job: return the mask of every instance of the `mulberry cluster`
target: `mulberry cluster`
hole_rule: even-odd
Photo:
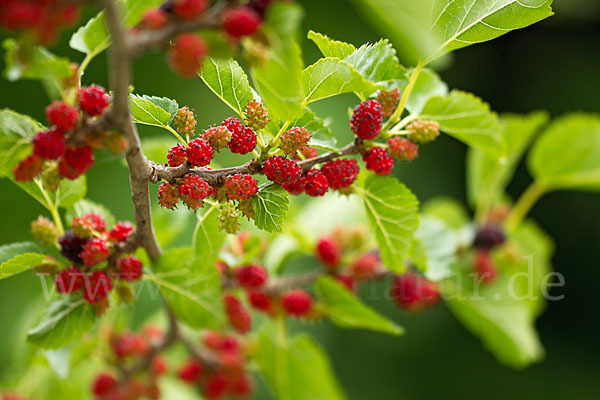
[[[391,116],[398,106],[400,98],[400,89],[396,89],[391,91],[380,91],[376,99],[380,105],[383,118],[387,118]]]
[[[27,182],[44,173],[42,177],[47,189],[56,191],[61,178],[75,179],[91,168],[95,160],[92,148],[99,148],[106,147],[110,150],[123,151],[126,146],[126,141],[121,135],[91,132],[86,134],[84,145],[75,147],[69,144],[69,140],[74,131],[80,124],[80,111],[84,116],[93,117],[100,116],[109,105],[109,97],[103,88],[96,86],[78,89],[78,108],[67,104],[61,101],[56,101],[49,105],[46,110],[47,119],[53,126],[48,130],[38,132],[32,139],[33,154],[21,161],[13,170],[16,181]]]
[[[3,0],[0,9],[0,27],[10,31],[29,33],[40,43],[45,44],[53,42],[60,30],[65,27],[72,25],[79,18],[80,12],[80,7],[75,3],[66,2],[55,0]]]
[[[432,121],[414,121],[406,127],[409,132],[409,139],[415,142],[420,143],[428,143],[434,140],[439,136],[440,132],[440,126],[438,122]]]
[[[62,294],[70,294],[81,290],[83,298],[91,304],[97,305],[103,310],[108,304],[107,297],[116,281],[120,285],[139,280],[143,273],[143,266],[141,261],[132,256],[119,256],[114,262],[109,262],[109,258],[114,254],[116,244],[124,242],[133,234],[133,228],[129,222],[119,222],[111,229],[107,231],[105,221],[100,215],[89,213],[83,216],[74,218],[72,228],[68,230],[58,238],[60,254],[72,264],[61,270],[57,275],[54,282],[58,292]],[[50,242],[53,224],[46,220],[39,218],[32,226],[33,233],[40,241],[45,240],[44,244],[49,245],[55,242]]]
[[[332,189],[344,189],[353,184],[357,177],[360,170],[356,161],[352,159],[339,159],[341,160],[330,161],[324,164],[321,169],[322,174],[326,177],[329,185]]]
[[[178,133],[184,136],[189,137],[193,137],[197,123],[193,112],[186,106],[179,109],[175,115],[174,120],[174,124]]]
[[[394,160],[384,148],[378,147],[374,147],[363,153],[362,157],[366,164],[366,169],[374,171],[378,175],[387,175],[392,173],[394,166]]]
[[[167,373],[169,368],[166,360],[159,355],[150,358],[150,365],[146,374],[130,377],[124,382],[120,382],[112,373],[102,372],[97,375],[93,381],[91,390],[96,400],[107,399],[158,399],[162,395],[158,383],[159,378]],[[111,355],[108,359],[113,361],[115,368],[133,365],[149,354],[151,346],[157,344],[162,339],[163,333],[154,326],[146,326],[140,334],[130,332],[112,333],[109,340]]]
[[[190,209],[195,211],[203,206],[203,201],[213,193],[213,188],[204,180],[198,176],[193,174],[189,174],[177,180],[174,184],[167,182],[161,184],[158,191],[158,197],[160,205],[168,209],[174,209],[177,205],[180,199]]]
[[[422,276],[416,273],[410,272],[396,277],[390,289],[390,295],[397,305],[399,307],[403,309],[414,313],[433,306],[440,302],[440,297],[439,291],[436,284],[428,280]]]
[[[285,154],[292,155],[301,149],[306,148],[311,138],[311,135],[305,128],[297,127],[294,128],[290,129],[283,133],[280,139],[280,143],[279,147]]]
[[[397,136],[388,139],[388,145],[391,155],[395,158],[401,161],[412,161],[417,158],[419,149],[418,145],[410,140]]]

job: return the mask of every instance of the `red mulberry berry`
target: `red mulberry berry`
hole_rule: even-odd
[[[354,262],[351,267],[351,272],[353,277],[359,280],[367,280],[373,278],[377,272],[378,269],[381,265],[381,261],[379,257],[376,253],[369,253],[364,255]]]
[[[209,184],[197,175],[189,174],[184,177],[179,185],[179,195],[185,204],[191,209],[195,210],[202,207],[204,199],[212,194],[212,189]]]
[[[49,105],[46,109],[46,115],[49,122],[56,127],[62,131],[67,132],[73,130],[77,126],[78,118],[78,110],[74,107],[69,106],[61,101],[55,101]]]
[[[182,19],[186,20],[193,19],[201,14],[206,10],[207,6],[207,0],[177,0],[174,5],[174,9],[177,16]]]
[[[281,135],[280,143],[279,148],[285,153],[289,155],[295,154],[299,149],[306,147],[309,142],[311,138],[311,134],[304,128],[296,127],[288,130]]]
[[[293,183],[300,179],[302,172],[301,167],[294,161],[279,155],[276,155],[266,160],[263,166],[263,170],[268,179],[280,185],[285,185]]]
[[[242,6],[227,10],[223,14],[222,27],[225,32],[230,36],[237,39],[254,34],[258,29],[261,23],[261,18],[259,14],[251,8],[245,6]]]
[[[397,136],[388,139],[388,145],[392,156],[401,161],[412,161],[418,157],[419,146],[415,143],[407,139]]]
[[[476,233],[473,244],[475,248],[482,249],[491,249],[501,245],[505,242],[506,238],[503,231],[501,227],[497,225],[487,225],[479,228]]]
[[[77,236],[83,238],[91,238],[94,232],[100,233],[104,232],[106,228],[106,224],[103,218],[95,213],[89,213],[82,217],[77,217],[73,219],[72,229]]]
[[[124,222],[119,222],[112,228],[108,234],[108,239],[115,242],[125,242],[134,231],[132,224],[128,221],[122,221]]]
[[[197,138],[189,142],[187,150],[187,158],[190,163],[194,166],[205,166],[209,164],[213,157],[214,151],[210,143],[205,140],[201,138]]]
[[[380,91],[377,97],[377,100],[381,106],[382,114],[383,117],[386,118],[392,115],[396,109],[399,103],[400,97],[400,89],[396,89],[391,91]]]
[[[304,189],[305,193],[311,196],[316,197],[323,196],[327,191],[329,185],[327,179],[318,169],[312,169],[308,171],[303,179],[304,181]]]
[[[334,239],[328,237],[324,237],[319,240],[317,244],[317,254],[320,261],[326,265],[330,267],[336,267],[339,265],[341,258],[341,250],[339,246]]]
[[[306,181],[305,177],[300,177],[299,179],[292,183],[287,184],[283,185],[283,188],[289,193],[295,195],[299,195],[303,193],[304,193]]]
[[[118,273],[119,279],[126,280],[131,282],[139,280],[143,274],[143,266],[141,261],[135,257],[129,256],[120,259],[117,264],[119,268]]]
[[[330,187],[334,189],[342,189],[351,185],[357,178],[359,171],[359,167],[357,163],[354,159],[342,159],[340,160],[330,161],[323,165],[320,172],[326,177]]]
[[[93,383],[92,390],[93,394],[101,398],[109,395],[114,390],[118,387],[118,382],[116,378],[109,374],[105,373],[100,373],[95,379]]]
[[[169,167],[176,167],[181,165],[187,162],[187,147],[181,144],[178,144],[169,149],[167,156]]]
[[[274,299],[270,296],[262,292],[258,291],[250,291],[248,294],[248,300],[251,305],[256,309],[268,313],[273,313],[275,305]]]
[[[257,182],[254,178],[249,175],[237,174],[232,176],[228,176],[225,180],[223,187],[225,191],[226,196],[231,200],[243,200],[248,199],[254,196],[258,191],[258,186]]]
[[[343,285],[351,292],[355,295],[356,289],[356,281],[353,276],[337,275],[336,274],[335,279]]]
[[[224,298],[225,305],[225,309],[230,325],[238,332],[243,334],[249,331],[251,327],[251,319],[250,315],[238,299],[231,295],[225,295]]]
[[[189,33],[179,35],[175,40],[173,47],[170,49],[168,59],[172,68],[182,76],[190,78],[195,77],[202,65],[203,60],[208,52],[208,48],[204,40],[195,34]]]
[[[170,209],[175,208],[179,200],[179,192],[177,187],[167,182],[160,184],[158,192],[158,197],[160,205],[165,208]]]
[[[415,273],[407,273],[402,275],[397,276],[390,290],[390,294],[392,298],[400,308],[410,311],[419,311],[425,308],[431,307],[437,304],[440,300],[440,296],[436,285]]]
[[[75,179],[84,173],[93,166],[95,159],[91,148],[86,146],[84,147],[79,147],[72,149],[68,148],[59,163],[59,171],[60,175],[72,180]]]
[[[312,158],[317,157],[317,152],[316,148],[308,146],[304,146],[298,150],[300,154],[304,159],[308,159]],[[296,159],[300,159],[296,153],[293,158]]]
[[[204,369],[202,364],[199,360],[195,359],[191,359],[180,367],[178,371],[178,375],[180,379],[187,383],[192,384],[196,383],[200,379],[202,375],[203,369]]]
[[[475,272],[477,272],[479,278],[483,283],[488,284],[492,282],[496,279],[497,275],[497,270],[491,257],[489,250],[485,249],[483,250],[479,250],[475,252],[474,267]]]
[[[218,151],[226,147],[232,138],[232,132],[224,126],[220,126],[214,127],[205,130],[202,136],[204,140],[208,141],[215,151]]]
[[[229,392],[236,397],[241,398],[245,398],[250,396],[253,391],[253,387],[251,379],[246,376],[241,376],[236,378],[236,379],[229,383]]]
[[[297,317],[302,317],[308,315],[312,308],[313,300],[310,294],[303,290],[299,289],[292,289],[284,294],[282,297],[282,306],[285,311],[290,315]]]
[[[268,278],[268,274],[265,268],[261,266],[252,264],[246,266],[237,268],[235,272],[236,272],[236,278],[239,285],[247,289],[256,289],[261,287],[267,282]]]
[[[95,238],[87,242],[81,254],[81,257],[84,263],[89,266],[94,266],[103,262],[107,259],[110,254],[110,249],[108,245],[104,239],[100,238]]]
[[[247,126],[254,130],[258,131],[265,128],[269,121],[264,105],[262,103],[255,101],[250,101],[246,107],[245,112],[245,119]]]
[[[66,147],[65,144],[64,135],[59,129],[53,129],[46,131],[38,132],[33,140],[33,153],[43,159],[55,160],[61,157],[65,152]]]
[[[114,354],[120,359],[131,357],[147,353],[148,349],[148,343],[144,337],[131,333],[126,332],[116,336],[111,337],[111,347]]]
[[[166,361],[163,357],[159,356],[155,356],[152,360],[151,365],[151,371],[154,376],[159,376],[163,375],[167,372],[168,366]]]
[[[83,273],[73,266],[72,266],[60,272],[56,277],[54,283],[57,291],[62,294],[70,294],[79,291],[83,286]]]
[[[432,121],[415,121],[408,125],[406,129],[410,132],[408,137],[413,141],[419,143],[426,143],[430,142],[434,140],[439,136],[440,132],[440,126],[438,122]]]
[[[174,123],[178,133],[182,135],[190,137],[194,135],[196,126],[197,123],[193,112],[186,106],[179,109],[176,114],[174,118]]]
[[[375,100],[368,100],[356,106],[356,107],[351,118],[351,129],[359,139],[368,140],[376,138],[379,134],[381,130],[382,113],[380,104]]]
[[[222,126],[224,126],[232,133],[232,137],[228,144],[228,146],[233,153],[242,154],[246,154],[252,151],[256,147],[257,141],[256,135],[252,129],[246,127],[236,118],[232,117],[222,122]]]
[[[82,261],[81,254],[88,240],[83,238],[77,237],[72,230],[67,230],[59,239],[60,253],[66,258],[76,263],[81,263]]]
[[[110,98],[105,89],[99,86],[93,85],[86,88],[79,89],[78,94],[78,99],[81,110],[92,117],[102,114],[105,109],[110,103]]]
[[[208,377],[205,383],[203,390],[203,394],[205,398],[210,399],[220,399],[224,396],[227,391],[227,381],[223,374],[217,372]]]
[[[112,289],[112,281],[105,271],[101,270],[96,270],[92,272],[91,276],[84,276],[85,287],[83,293],[84,299],[92,305],[105,299]]]
[[[363,155],[363,159],[366,164],[366,169],[374,171],[378,175],[387,175],[393,172],[394,165],[394,161],[392,157],[387,153],[386,149],[378,147],[367,150]]]
[[[168,17],[167,13],[160,9],[151,9],[145,13],[141,23],[146,28],[154,30],[159,29],[165,26],[168,21]]]
[[[17,182],[25,182],[32,181],[36,177],[42,173],[44,160],[36,155],[32,155],[19,162],[19,164],[14,168],[13,173]]]

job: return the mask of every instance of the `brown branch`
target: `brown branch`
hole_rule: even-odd
[[[226,1],[218,1],[215,5],[196,19],[185,21],[178,20],[170,23],[164,27],[158,30],[144,29],[129,37],[128,44],[128,48],[131,55],[137,56],[151,48],[168,44],[172,37],[181,33],[196,31],[202,29],[217,28],[221,25],[218,23],[220,15],[226,6]]]

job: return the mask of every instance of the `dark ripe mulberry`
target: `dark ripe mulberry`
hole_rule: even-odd
[[[476,233],[473,244],[475,248],[484,249],[491,249],[501,245],[505,242],[506,238],[504,233],[502,229],[499,225],[487,225],[479,228]]]
[[[60,249],[60,253],[66,258],[76,263],[82,264],[81,254],[84,248],[88,241],[88,239],[81,238],[76,236],[72,230],[67,230],[59,239]]]

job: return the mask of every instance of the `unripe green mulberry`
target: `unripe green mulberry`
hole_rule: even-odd
[[[56,192],[57,191],[62,179],[58,171],[57,164],[53,163],[48,165],[44,170],[41,177],[43,186],[48,190],[52,192]]]
[[[221,212],[219,217],[221,225],[221,229],[230,234],[235,234],[240,230],[239,216],[238,212],[232,208],[224,208]]]
[[[408,138],[414,142],[419,143],[426,143],[430,142],[434,140],[439,136],[440,132],[440,124],[434,121],[415,121],[408,125],[406,129],[410,132]]]
[[[255,212],[253,202],[251,199],[247,199],[239,201],[238,205],[238,209],[242,212],[243,215],[249,219],[254,219],[255,217]]]
[[[179,109],[175,116],[174,121],[175,126],[178,133],[185,136],[190,137],[194,135],[196,124],[197,123],[194,116],[193,112],[186,106]]]
[[[54,223],[45,217],[39,216],[36,220],[32,222],[31,228],[33,236],[43,245],[48,247],[53,245],[57,241],[58,237],[58,232],[56,227]]]
[[[245,112],[245,120],[248,127],[257,131],[261,129],[264,129],[269,121],[268,116],[265,109],[263,104],[259,102],[255,101],[250,101],[247,106]]]

